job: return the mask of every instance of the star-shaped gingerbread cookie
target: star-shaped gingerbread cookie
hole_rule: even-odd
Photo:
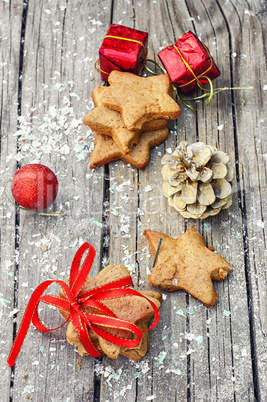
[[[167,127],[167,119],[157,119],[143,124],[141,130],[129,130],[125,127],[123,119],[120,113],[103,105],[101,101],[101,97],[107,88],[103,86],[96,86],[92,93],[92,98],[96,107],[83,118],[83,123],[91,128],[93,131],[110,136],[118,146],[122,153],[125,154],[129,153],[132,149],[133,145],[138,143],[141,135],[144,132],[153,131]]]
[[[148,325],[154,314],[152,306],[145,298],[133,295],[112,299],[103,300],[100,302],[110,309],[118,318],[129,321],[136,324],[141,330],[145,331],[148,327]],[[149,336],[148,331],[144,332],[141,341],[137,347],[131,348],[127,348],[119,346],[107,341],[89,329],[90,336],[94,344],[100,352],[105,354],[111,358],[115,359],[120,354],[137,361],[141,359],[147,353],[149,346]],[[115,266],[109,265],[101,270],[95,278],[88,277],[81,291],[81,295],[90,290],[108,283],[112,281],[116,281],[129,275],[129,271],[122,265]],[[77,330],[71,322],[69,322],[66,335],[69,343],[74,344],[78,347],[78,352],[81,356],[88,355],[88,353],[81,342]],[[161,300],[162,296],[160,292],[154,291],[140,291],[139,293],[145,296],[153,302],[159,308],[161,304]],[[114,335],[126,338],[131,336],[127,330],[106,328],[104,329]],[[83,306],[82,309],[87,312],[99,314],[99,311]],[[66,320],[69,314],[66,310],[60,310]],[[64,293],[61,288],[59,296],[64,297]]]
[[[169,77],[165,74],[148,77],[142,77],[126,72],[121,72],[114,70],[109,76],[110,87],[107,87],[101,98],[102,104],[112,109],[120,112],[123,118],[125,126],[129,130],[140,130],[144,123],[160,118],[169,119],[177,119],[180,115],[180,109],[178,105],[170,95],[171,87],[171,83]]]
[[[90,157],[90,168],[93,169],[115,160],[120,159],[127,163],[129,163],[138,168],[144,168],[148,164],[150,157],[150,149],[158,145],[164,141],[168,138],[168,128],[157,130],[143,133],[138,144],[134,146],[131,152],[125,155],[122,152],[112,138],[108,136],[95,132],[94,148]]]
[[[155,257],[160,240],[162,240],[155,266],[148,278],[149,283],[153,285],[169,291],[184,290],[201,301],[205,306],[214,306],[217,301],[217,294],[213,286],[212,280],[222,281],[226,278],[231,269],[229,263],[222,257],[206,247],[204,239],[195,227],[191,229],[187,229],[185,233],[176,239],[171,238],[164,234],[149,230],[145,230],[144,234],[148,240],[154,257]]]

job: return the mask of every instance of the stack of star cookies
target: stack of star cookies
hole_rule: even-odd
[[[95,87],[92,93],[92,98],[96,108],[84,117],[83,122],[93,130],[95,135],[94,148],[90,158],[90,169],[98,167],[115,160],[120,159],[139,168],[143,168],[148,164],[150,156],[150,149],[158,145],[167,139],[168,135],[168,129],[167,127],[168,119],[174,120],[180,116],[180,109],[178,105],[170,95],[171,89],[171,83],[168,76],[165,74],[148,77],[140,77],[130,73],[114,71],[109,75],[109,80],[110,87],[100,86]]]
[[[94,346],[101,352],[114,359],[121,354],[133,360],[139,361],[147,353],[149,346],[149,342],[148,325],[155,313],[149,300],[159,308],[161,304],[162,296],[160,292],[152,290],[144,290],[142,291],[137,291],[135,295],[130,294],[122,297],[110,297],[105,300],[101,300],[102,305],[110,310],[118,319],[125,320],[138,326],[143,333],[140,343],[134,347],[125,347],[121,346],[117,343],[113,343],[100,336],[92,328],[88,328],[89,334]],[[124,279],[129,275],[129,271],[122,265],[115,266],[110,264],[98,273],[94,279],[88,276],[81,290],[81,295],[114,281]],[[69,343],[74,344],[78,347],[78,353],[82,356],[89,355],[81,340],[77,329],[70,319],[68,326],[66,335]],[[104,329],[116,338],[127,339],[133,339],[134,335],[125,329],[112,326],[104,328],[100,326],[98,329]],[[82,306],[82,311],[93,314],[99,314],[97,307]],[[69,311],[61,309],[60,311],[67,321],[69,317]],[[67,298],[61,288],[60,295],[63,298]]]

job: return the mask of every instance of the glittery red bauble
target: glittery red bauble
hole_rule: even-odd
[[[11,183],[11,189],[13,197],[18,204],[25,208],[33,210],[40,210],[45,208],[51,204],[56,197],[58,190],[58,181],[55,175],[51,169],[41,164],[28,164],[19,169],[14,176]]]

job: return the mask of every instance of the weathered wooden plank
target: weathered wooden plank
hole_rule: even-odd
[[[110,263],[115,265],[122,264],[126,266],[132,274],[133,280],[136,288],[140,288],[140,273],[138,261],[138,256],[141,250],[137,249],[136,239],[138,220],[137,216],[138,212],[139,189],[138,188],[139,176],[138,169],[126,164],[121,161],[117,161],[110,164],[109,169],[109,208],[110,242],[109,253]],[[106,381],[103,377],[101,384],[101,400],[113,400],[116,398],[120,400],[135,400],[138,393],[138,384],[142,376],[142,371],[147,372],[147,359],[137,364],[120,355],[115,361],[108,358],[104,357],[103,361],[104,367],[104,373],[110,373]],[[112,23],[117,23],[138,29],[142,29],[134,19],[134,15],[135,4],[114,1],[113,8]]]
[[[152,350],[155,355],[152,361],[153,369],[153,376],[151,380],[151,392],[159,400],[187,400],[189,380],[187,369],[188,364],[187,351],[187,341],[186,337],[188,322],[190,315],[188,308],[187,297],[184,292],[174,293],[163,292],[164,298],[161,310],[161,321],[151,339]],[[185,221],[175,210],[170,208],[167,201],[162,192],[161,159],[165,153],[174,151],[179,142],[188,138],[191,132],[191,127],[195,125],[195,115],[187,110],[182,108],[181,116],[177,122],[170,122],[170,132],[168,140],[152,152],[152,157],[148,168],[140,173],[140,209],[144,211],[141,221],[143,226],[139,228],[138,242],[140,248],[146,247],[146,264],[143,268],[142,275],[145,281],[147,274],[152,268],[153,260],[147,240],[142,234],[144,229],[155,230],[177,238],[185,229]],[[185,3],[179,4],[179,13],[173,10],[174,4],[158,2],[154,6],[152,16],[147,29],[151,34],[151,38],[153,52],[150,58],[158,61],[157,54],[163,47],[173,43],[185,32],[189,29],[190,21]],[[149,394],[144,386],[141,391],[144,399]],[[146,192],[148,184],[152,191]],[[147,1],[147,10],[150,5]],[[157,16],[163,15],[162,19]]]
[[[238,150],[239,185],[243,230],[243,240],[245,252],[244,261],[244,268],[246,276],[251,337],[251,355],[254,373],[255,393],[255,399],[260,400],[266,399],[266,317],[266,280],[265,269],[266,237],[264,229],[266,214],[266,197],[262,195],[266,193],[266,139],[264,134],[266,122],[264,111],[266,107],[266,96],[264,90],[266,79],[266,50],[264,46],[264,33],[266,29],[266,7],[264,2],[248,2],[244,8],[238,4],[234,10],[240,21],[240,28],[235,25],[230,25],[229,30],[231,34],[232,48],[237,53],[233,60],[233,71],[239,78],[238,85],[252,85],[254,90],[244,94],[241,100],[235,94],[236,139]],[[230,10],[226,7],[224,11],[227,17],[230,18]]]
[[[0,7],[0,45],[1,49],[0,56],[0,133],[1,137],[0,142],[1,159],[0,160],[1,183],[0,226],[1,258],[0,281],[0,318],[1,322],[0,339],[0,378],[1,400],[8,401],[10,397],[10,385],[12,377],[11,371],[7,366],[6,361],[13,339],[13,318],[15,321],[16,302],[14,299],[14,292],[16,277],[15,273],[18,256],[16,252],[16,241],[17,241],[15,229],[16,219],[15,208],[8,202],[3,194],[5,185],[13,175],[16,168],[16,139],[15,134],[17,130],[17,120],[19,88],[19,70],[20,48],[21,25],[23,1],[19,1],[14,4],[7,2],[1,2]],[[10,194],[10,183],[7,187],[7,193]]]
[[[160,159],[164,151],[164,144],[152,150],[150,164],[143,170],[131,169],[121,162],[117,162],[112,165],[110,177],[113,193],[110,194],[110,225],[111,229],[110,258],[112,263],[123,262],[130,270],[135,266],[134,278],[136,286],[140,288],[150,288],[147,282],[147,270],[151,263],[146,256],[151,255],[146,239],[142,235],[144,229],[156,223],[155,230],[159,229],[167,223],[162,217],[161,208],[166,206],[163,199],[159,177]],[[114,400],[118,398],[122,400],[145,400],[156,395],[159,399],[164,392],[164,398],[174,400],[176,388],[182,389],[181,394],[186,395],[187,380],[186,375],[179,376],[180,369],[188,364],[185,359],[182,363],[176,362],[177,350],[171,342],[185,345],[186,341],[180,339],[181,329],[176,326],[170,327],[170,315],[177,319],[178,315],[173,313],[173,304],[169,303],[172,298],[168,295],[161,308],[161,321],[155,330],[150,333],[151,346],[147,356],[138,363],[132,362],[122,357],[115,362],[105,359],[105,370],[119,372],[119,378],[112,381],[112,388],[109,383],[103,382],[101,392],[103,399]],[[169,31],[157,20],[157,36],[155,29],[156,25],[149,20],[162,13],[162,2],[148,2],[128,4],[116,2],[114,6],[113,22],[119,22],[124,25],[149,32],[149,51],[148,58],[155,58],[160,45],[160,41]],[[168,354],[167,360],[170,364],[167,374],[164,363],[160,360],[164,357],[165,350]],[[162,20],[167,26],[169,18],[165,9]],[[123,233],[124,224],[128,225],[128,233]],[[171,377],[175,386],[169,387]],[[114,208],[118,212],[118,216],[114,216]],[[173,354],[168,352],[172,349]],[[118,184],[113,187],[114,182]],[[177,333],[179,338],[177,343]]]
[[[104,191],[104,180],[103,171],[89,172],[88,163],[88,154],[90,131],[82,124],[81,119],[92,106],[90,95],[93,86],[97,83],[98,75],[94,68],[99,46],[96,38],[103,35],[103,29],[109,16],[110,3],[106,1],[94,4],[86,2],[70,3],[63,1],[53,3],[49,1],[39,2],[32,1],[28,4],[22,86],[22,100],[20,134],[18,142],[21,147],[20,155],[22,164],[37,161],[49,166],[57,175],[59,182],[59,193],[55,203],[49,210],[64,210],[68,213],[64,218],[42,217],[23,212],[19,213],[20,255],[18,301],[20,321],[27,302],[32,291],[39,283],[48,278],[65,280],[75,253],[82,242],[89,241],[96,249],[97,256],[92,271],[92,276],[98,272],[102,253],[102,202]],[[84,400],[92,400],[94,396],[94,374],[95,360],[88,358],[80,359],[74,347],[68,344],[65,337],[66,326],[56,332],[49,334],[42,334],[31,327],[16,365],[15,372],[13,400],[18,401],[22,398],[30,398],[35,401]],[[58,312],[48,308],[43,314],[43,318],[48,327],[56,327],[64,321]],[[57,294],[58,290],[55,286],[50,290]]]
[[[204,226],[208,243],[214,245],[216,251],[224,256],[232,264],[233,272],[225,283],[218,284],[219,296],[219,301],[216,309],[211,309],[210,314],[211,323],[207,326],[209,331],[209,357],[207,363],[209,374],[203,393],[203,381],[201,376],[197,376],[192,392],[212,400],[216,398],[241,400],[246,398],[253,399],[253,373],[250,358],[250,349],[248,340],[250,339],[248,311],[247,306],[247,296],[245,286],[246,279],[244,271],[243,260],[244,253],[243,248],[241,217],[241,212],[238,207],[238,198],[234,196],[234,202],[232,207],[211,220],[211,225],[210,229]],[[194,19],[196,31],[209,47],[221,69],[221,78],[215,81],[217,87],[231,86],[231,60],[233,56],[229,47],[229,32],[227,32],[228,21],[225,20],[220,8],[214,4],[202,9],[199,6],[196,10],[192,1],[189,8],[191,14]],[[231,94],[227,92],[219,95],[217,101],[213,103],[211,108],[201,108],[198,113],[198,124],[199,139],[215,145],[229,154],[232,164],[235,165],[235,137],[234,133],[235,123],[232,115]],[[204,362],[204,357],[195,361],[195,370],[199,374],[198,366]],[[207,13],[207,19],[203,33],[202,16]],[[233,12],[231,18],[231,25],[238,26],[238,20],[233,20]],[[233,183],[233,194],[237,195],[237,184]],[[239,86],[237,74],[234,86]],[[221,29],[224,23],[226,28]],[[223,332],[224,336],[220,336]]]

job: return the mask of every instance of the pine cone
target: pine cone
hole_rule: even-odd
[[[229,162],[229,156],[225,153],[216,149],[215,147],[199,142],[190,145],[184,140],[171,155],[165,154],[161,161],[163,166],[162,170],[163,184],[163,193],[168,198],[169,204],[175,208],[185,218],[204,219],[209,216],[218,214],[221,209],[225,209],[231,206],[232,202],[232,190],[230,182],[233,180],[233,169]]]

